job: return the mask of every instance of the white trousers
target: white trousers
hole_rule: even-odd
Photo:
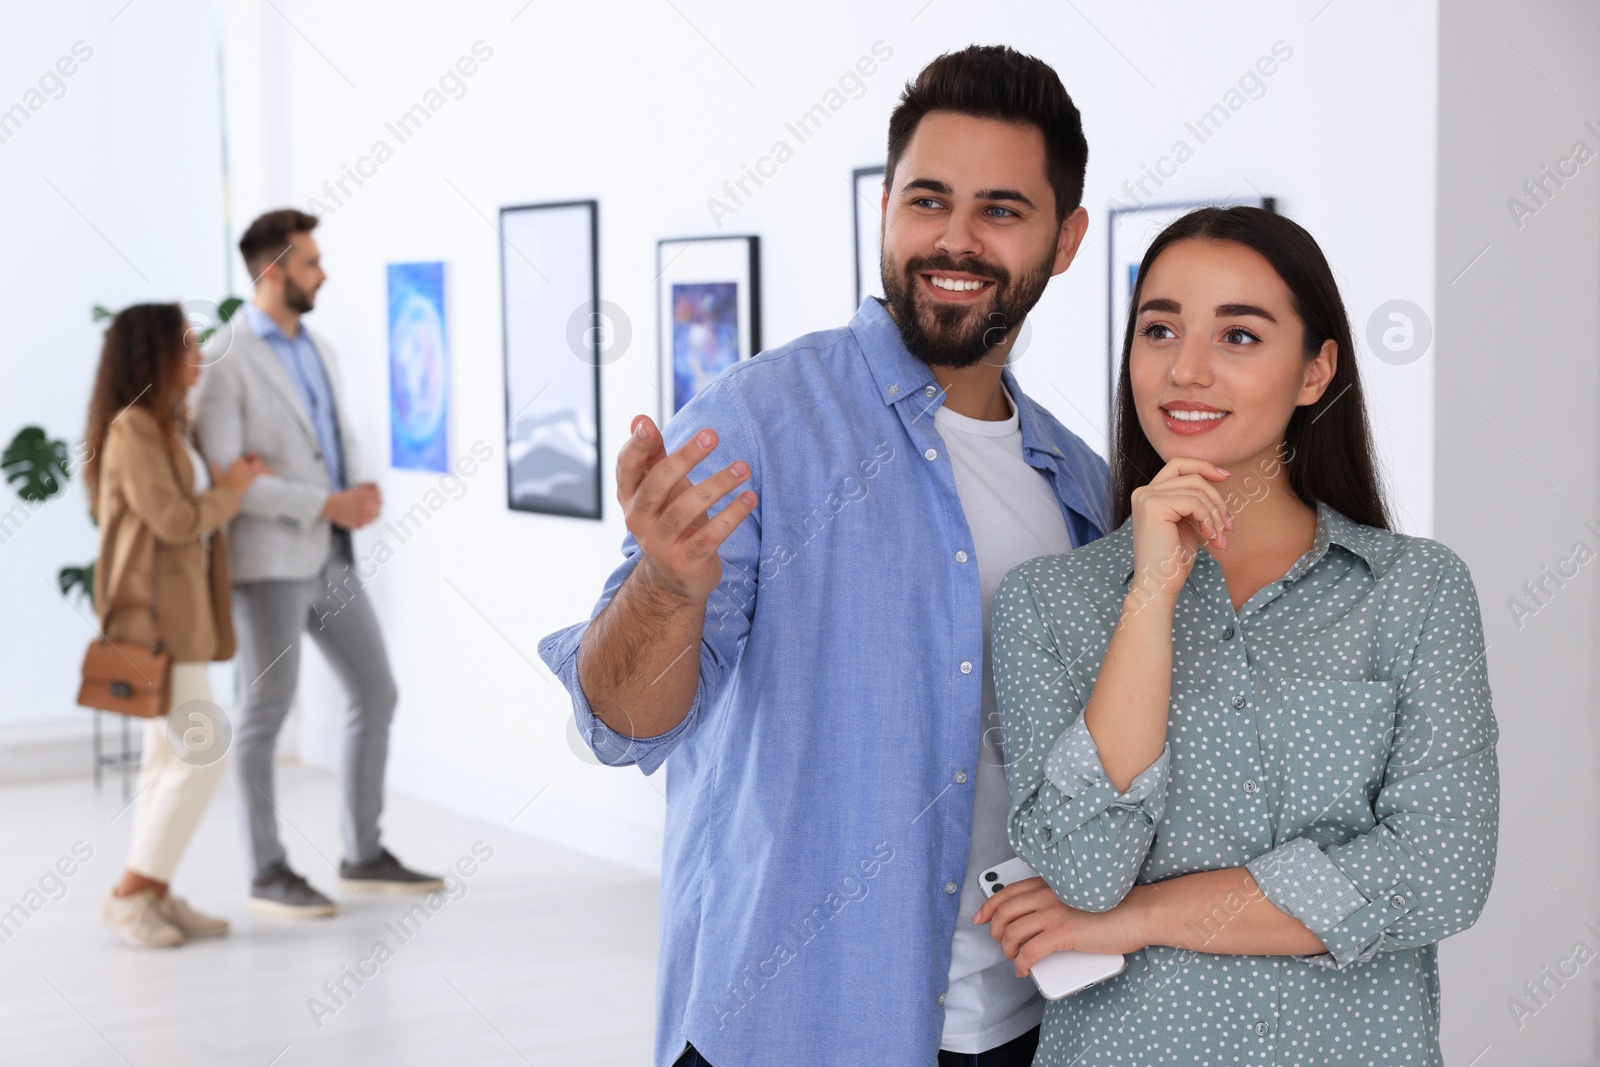
[[[169,715],[150,718],[145,726],[137,805],[127,868],[157,882],[168,883],[223,774],[227,755],[210,750],[215,744],[226,744],[227,734],[218,732],[221,709],[215,706],[206,662],[172,663]],[[168,724],[173,711],[180,713],[174,725],[178,738],[169,741]],[[184,710],[189,701],[207,702]]]

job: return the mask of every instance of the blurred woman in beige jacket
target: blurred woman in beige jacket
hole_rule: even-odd
[[[241,494],[266,467],[256,456],[241,457],[221,473],[203,461],[192,445],[185,404],[188,391],[199,379],[202,356],[189,342],[187,321],[175,303],[130,306],[116,316],[106,334],[89,413],[85,481],[100,529],[100,549],[95,575],[95,605],[112,605],[105,636],[144,644],[160,638],[171,659],[169,714],[148,720],[144,737],[138,802],[127,870],[103,901],[102,918],[130,945],[171,947],[191,937],[226,933],[227,920],[203,915],[169,892],[171,876],[223,772],[228,734],[225,713],[214,703],[207,672],[208,661],[230,659],[234,651],[225,524],[239,512]]]

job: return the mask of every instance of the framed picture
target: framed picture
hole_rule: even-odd
[[[1199,207],[1245,205],[1274,210],[1275,200],[1270,196],[1209,201],[1145,205],[1141,207],[1112,209],[1109,222],[1108,349],[1108,415],[1112,410],[1129,306],[1140,265],[1147,250],[1163,229],[1182,215]]]
[[[884,178],[884,165],[855,169],[852,175],[855,261],[855,300],[852,310],[858,309],[867,296],[883,297],[881,278],[882,189]]]
[[[659,380],[663,426],[722,370],[760,351],[760,308],[759,237],[751,236],[667,239],[657,242]]]
[[[601,519],[600,439],[599,435],[601,331],[590,328],[598,312],[598,203],[589,200],[504,207],[500,212],[502,298],[506,420],[507,503],[512,510],[594,519]]]
[[[444,292],[444,266],[443,262],[387,264],[388,352],[390,390],[391,462],[394,468],[448,472],[449,367]]]

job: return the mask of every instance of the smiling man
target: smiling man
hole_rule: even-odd
[[[642,415],[617,460],[618,495],[630,533],[590,620],[546,637],[539,652],[571,692],[579,729],[602,762],[654,772],[671,756],[662,883],[657,1066],[832,1063],[1029,1065],[1043,1003],[972,916],[982,901],[976,874],[1013,856],[1004,831],[1009,804],[989,660],[988,605],[1010,567],[1099,538],[1109,522],[1105,463],[1019,388],[1006,363],[1028,311],[1075,256],[1088,222],[1080,203],[1087,150],[1077,109],[1049,66],[1005,47],[974,47],[936,59],[908,86],[890,120],[883,206],[883,302],[868,298],[846,327],[807,336],[728,369],[660,431]]]

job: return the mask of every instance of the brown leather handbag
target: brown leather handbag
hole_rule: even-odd
[[[146,604],[125,597],[103,606],[100,612],[100,636],[90,644],[83,660],[81,684],[77,699],[79,705],[136,717],[151,718],[167,714],[170,688],[170,656],[161,638],[155,598],[158,575],[159,545],[157,541],[152,558],[158,563],[152,576],[150,602]],[[112,612],[126,606],[147,608],[152,617],[153,635],[151,644],[112,640],[105,636]]]

